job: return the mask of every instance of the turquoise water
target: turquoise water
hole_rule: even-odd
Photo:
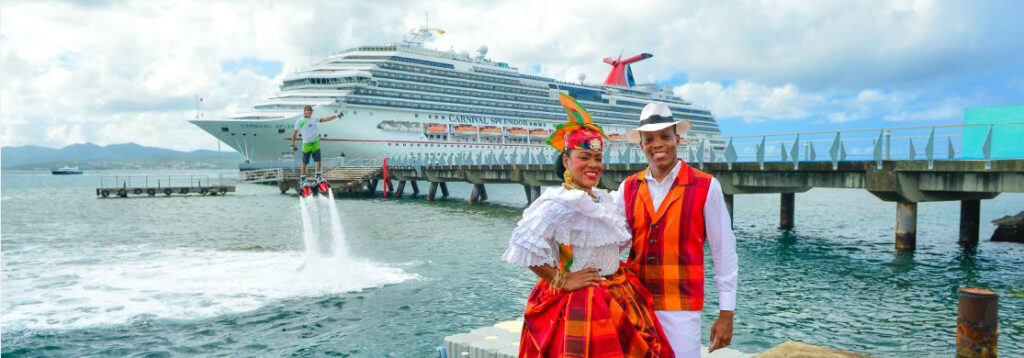
[[[498,260],[525,203],[521,186],[489,186],[490,204],[467,207],[468,185],[451,185],[453,199],[429,203],[422,199],[343,198],[336,201],[352,262],[327,278],[300,274],[304,242],[297,198],[278,194],[276,187],[244,185],[227,197],[97,199],[93,190],[100,174],[55,177],[44,172],[2,172],[2,351],[4,356],[165,355],[261,355],[430,357],[445,336],[519,316],[534,278],[528,270],[507,265]],[[734,198],[740,265],[740,287],[733,348],[755,353],[789,339],[881,356],[950,356],[955,348],[956,288],[963,286],[988,288],[1000,292],[1000,352],[1009,357],[1024,350],[1024,245],[988,242],[992,219],[1024,210],[1024,194],[1005,194],[982,203],[982,242],[975,251],[957,245],[959,206],[956,202],[919,204],[918,251],[908,255],[893,251],[895,204],[882,202],[863,190],[814,190],[796,197],[796,230],[778,231],[778,195],[745,195]],[[716,304],[713,283],[709,279],[705,334]]]

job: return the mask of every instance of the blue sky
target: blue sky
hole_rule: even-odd
[[[103,144],[130,142],[185,150],[217,148],[215,139],[186,121],[196,115],[196,95],[205,98],[199,109],[204,117],[224,116],[244,110],[274,93],[285,74],[347,47],[395,42],[411,29],[423,24],[428,11],[430,25],[448,31],[428,46],[444,50],[475,52],[480,45],[488,45],[490,58],[510,63],[526,72],[574,82],[583,73],[588,82],[602,82],[609,68],[600,59],[649,51],[654,57],[632,66],[637,82],[656,83],[715,113],[725,136],[841,129],[959,124],[964,108],[1024,104],[1024,47],[1018,37],[1024,32],[1024,4],[1012,1],[958,2],[917,0],[860,2],[831,1],[779,2],[650,1],[641,5],[609,1],[459,1],[374,3],[350,1],[274,2],[91,2],[16,1],[0,4],[0,63],[5,72],[0,82],[0,141],[4,146],[31,144],[58,147],[80,142]]]

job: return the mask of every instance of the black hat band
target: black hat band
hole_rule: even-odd
[[[652,115],[640,121],[640,125],[642,126],[650,124],[654,124],[667,123],[675,122],[671,116]]]

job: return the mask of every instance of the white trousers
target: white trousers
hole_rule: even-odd
[[[699,358],[701,355],[700,349],[701,333],[701,318],[700,311],[654,311],[671,346],[677,358]]]

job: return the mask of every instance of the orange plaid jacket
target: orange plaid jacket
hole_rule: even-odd
[[[708,194],[712,176],[688,166],[684,161],[670,190],[657,209],[653,208],[653,203],[645,178],[647,170],[636,173],[625,180],[623,196],[628,222],[633,232],[632,247],[629,254],[628,263],[637,269],[639,278],[653,295],[655,310],[673,310],[700,311],[704,306],[704,243],[706,238],[703,208]]]

